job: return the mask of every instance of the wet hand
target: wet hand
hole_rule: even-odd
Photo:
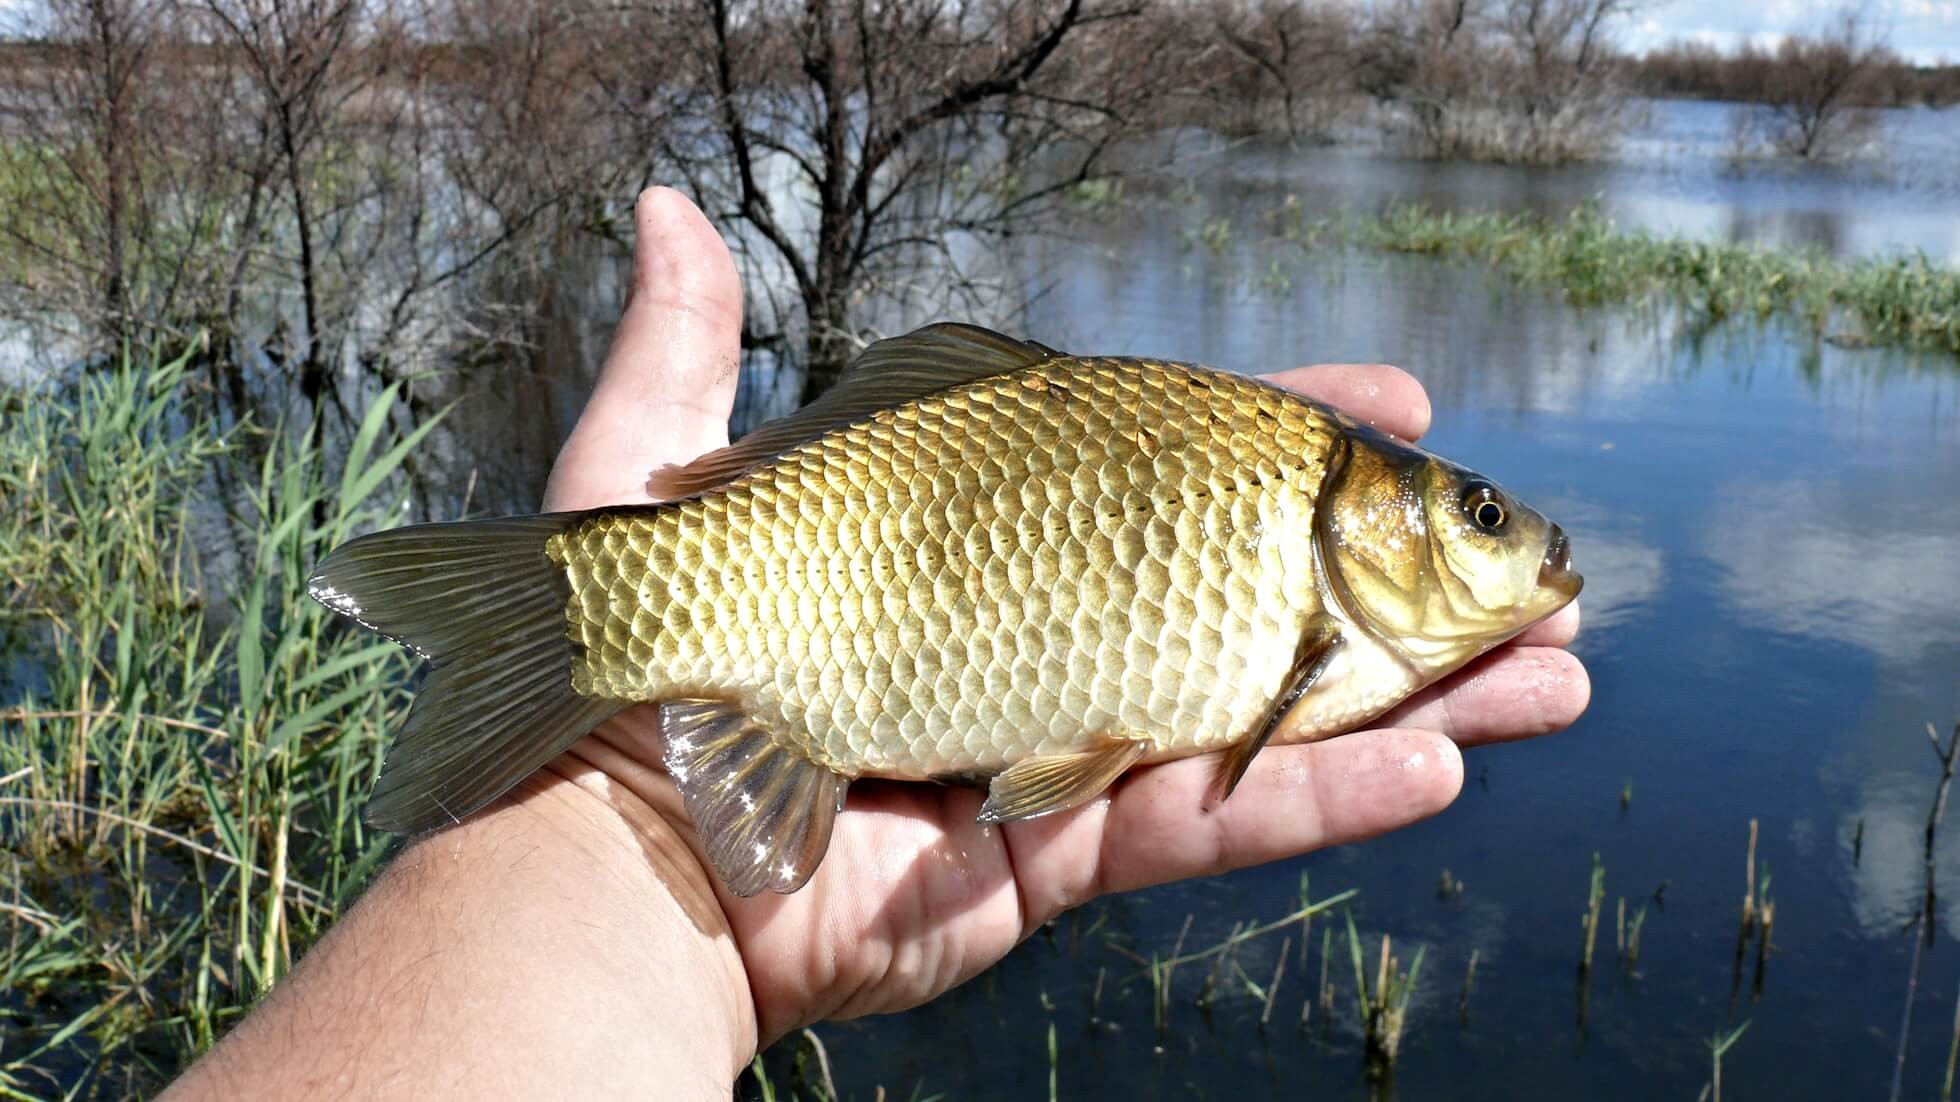
[[[1565,649],[1580,623],[1576,604],[1456,675],[1399,706],[1378,728],[1311,745],[1269,747],[1257,757],[1233,797],[1214,807],[1208,797],[1216,762],[1208,756],[1132,770],[1104,796],[1074,811],[997,828],[977,825],[982,790],[865,781],[854,784],[822,865],[808,885],[793,895],[738,899],[723,893],[702,859],[677,792],[661,770],[656,711],[637,707],[603,727],[554,764],[550,772],[620,815],[700,936],[737,954],[750,986],[758,1044],[819,1019],[901,1009],[926,1001],[988,967],[1051,917],[1096,895],[1242,867],[1372,836],[1435,814],[1454,800],[1463,780],[1460,746],[1548,733],[1572,723],[1588,701],[1584,668]],[[648,474],[723,445],[739,367],[741,285],[726,246],[698,210],[677,192],[656,188],[637,204],[634,289],[591,397],[551,476],[544,506],[557,511],[645,501]],[[1273,376],[1279,382],[1411,440],[1428,428],[1429,405],[1420,385],[1404,372],[1382,365],[1316,365]]]

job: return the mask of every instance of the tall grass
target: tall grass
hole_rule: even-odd
[[[392,390],[372,406],[345,457],[331,463],[307,433],[241,426],[222,430],[190,411],[185,359],[149,359],[102,368],[58,389],[0,391],[8,426],[0,454],[0,843],[0,1092],[111,1097],[146,1093],[207,1047],[283,974],[375,869],[388,841],[360,824],[354,803],[378,770],[383,730],[405,702],[407,663],[398,648],[344,632],[304,594],[305,572],[331,545],[403,514],[393,475],[420,435],[386,439]],[[238,561],[206,577],[199,558],[229,541]],[[250,484],[232,495],[217,492],[221,466]]]
[[[1396,252],[1481,261],[1520,283],[1558,288],[1567,300],[1579,305],[1671,303],[1704,320],[1787,318],[1839,343],[1903,346],[1960,355],[1960,271],[1938,264],[1921,253],[1881,258],[1837,259],[1817,252],[1776,250],[1622,229],[1594,207],[1581,207],[1562,219],[1496,212],[1461,214],[1435,211],[1419,205],[1399,205],[1378,214],[1318,222],[1304,221],[1296,207],[1283,207],[1270,218],[1279,234],[1313,245],[1327,240]]]

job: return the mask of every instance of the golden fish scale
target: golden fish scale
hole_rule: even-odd
[[[585,650],[573,673],[578,692],[641,701],[689,695],[733,698],[818,763],[846,775],[917,777],[996,770],[1024,757],[1086,747],[1102,734],[1151,740],[1153,760],[1214,748],[1243,739],[1282,689],[1308,618],[1319,610],[1310,539],[1313,505],[1337,423],[1319,408],[1245,378],[1136,360],[1058,359],[935,394],[797,447],[720,489],[663,509],[600,515],[550,544],[573,584],[569,633]]]

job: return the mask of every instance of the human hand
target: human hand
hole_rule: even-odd
[[[1462,786],[1461,746],[1531,736],[1563,728],[1582,712],[1590,692],[1584,668],[1565,649],[1580,623],[1576,604],[1390,713],[1380,727],[1319,743],[1264,749],[1230,799],[1214,807],[1207,798],[1216,763],[1198,758],[1133,769],[1103,796],[1070,812],[990,828],[973,821],[985,794],[971,789],[871,781],[855,782],[816,876],[796,894],[743,899],[727,895],[709,872],[675,787],[661,770],[657,713],[651,706],[631,709],[580,743],[550,770],[620,813],[701,936],[733,949],[748,980],[758,1045],[811,1021],[901,1009],[926,1001],[991,965],[1051,917],[1097,895],[1238,868],[1380,834],[1443,810]],[[726,246],[698,210],[679,193],[658,188],[640,197],[633,290],[592,397],[553,470],[544,506],[553,511],[645,502],[648,473],[723,445],[739,367],[741,287]],[[1429,425],[1428,399],[1412,377],[1387,366],[1319,365],[1281,373],[1271,379],[1413,441]]]

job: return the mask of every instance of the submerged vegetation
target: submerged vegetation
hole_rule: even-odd
[[[1594,207],[1583,207],[1560,219],[1495,211],[1464,214],[1400,204],[1377,214],[1306,222],[1296,206],[1282,207],[1270,219],[1280,237],[1307,246],[1344,245],[1479,262],[1518,283],[1557,290],[1569,303],[1585,306],[1670,305],[1707,324],[1733,319],[1787,319],[1836,344],[1915,347],[1960,356],[1960,273],[1921,254],[1853,260],[1622,229]],[[1229,227],[1210,232],[1229,241]]]

